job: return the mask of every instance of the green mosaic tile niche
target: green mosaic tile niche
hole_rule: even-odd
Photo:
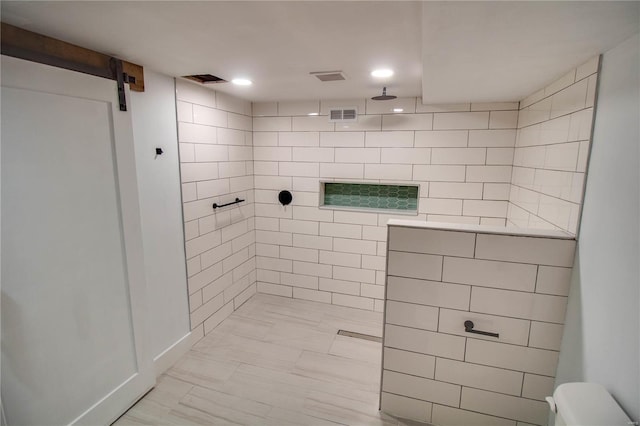
[[[417,211],[418,193],[418,186],[364,184],[338,183],[332,183],[326,182],[324,188],[324,205],[329,206],[335,206],[384,210]]]

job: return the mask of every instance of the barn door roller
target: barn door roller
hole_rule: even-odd
[[[123,71],[123,61],[114,57],[110,57],[110,68],[112,72],[112,78],[116,81],[117,85],[118,96],[119,102],[119,107],[120,111],[127,111],[126,99],[125,92],[124,84],[126,83],[135,84],[136,80],[135,77],[129,75]]]

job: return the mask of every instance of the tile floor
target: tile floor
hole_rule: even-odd
[[[206,425],[229,424],[260,425],[407,425],[378,411],[381,343],[337,335],[339,329],[377,336],[382,334],[382,314],[374,312],[262,294],[257,294],[190,350],[181,360],[158,379],[157,386],[117,421],[114,425]]]

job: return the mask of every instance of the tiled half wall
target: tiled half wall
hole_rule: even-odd
[[[559,234],[554,237],[500,234],[498,227],[492,233],[479,227],[444,226],[435,228],[406,221],[391,221],[389,228],[389,240],[381,407],[383,411],[402,417],[440,425],[546,425],[549,409],[544,397],[552,394],[563,328],[575,241]],[[499,333],[499,338],[467,333],[464,326],[466,320],[472,320],[477,330]]]

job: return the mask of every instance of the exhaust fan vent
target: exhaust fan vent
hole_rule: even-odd
[[[310,74],[318,78],[321,82],[346,80],[346,78],[342,71],[326,71],[322,72],[311,72]]]
[[[329,112],[329,122],[352,122],[357,121],[357,109],[354,107],[346,107],[348,108],[331,109]]]
[[[201,74],[197,75],[192,75],[184,76],[182,77],[188,79],[204,84],[223,83],[227,82],[227,81],[219,77],[209,74]]]

